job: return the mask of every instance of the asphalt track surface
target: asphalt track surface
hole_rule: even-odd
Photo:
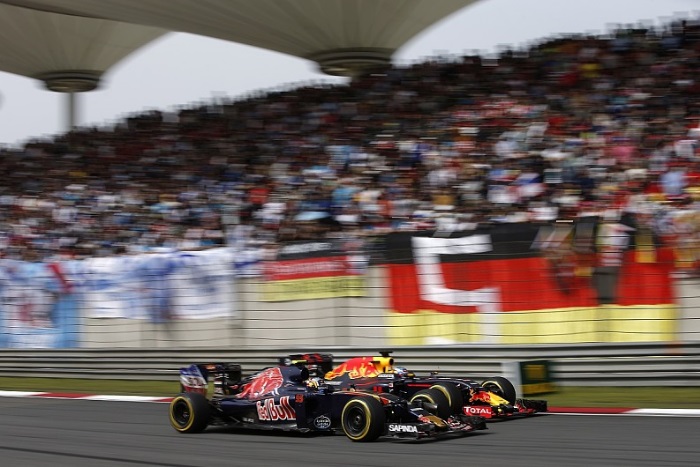
[[[0,398],[0,465],[8,467],[61,466],[81,467],[124,466],[302,466],[306,467],[365,466],[370,467],[515,466],[547,467],[552,466],[700,466],[700,418],[695,416],[587,415],[545,414],[524,419],[514,419],[489,423],[489,430],[470,434],[463,437],[421,442],[382,440],[372,443],[353,443],[342,435],[306,436],[283,433],[239,431],[227,429],[210,429],[201,434],[182,435],[174,431],[168,423],[168,405],[163,403],[125,402],[60,399]]]

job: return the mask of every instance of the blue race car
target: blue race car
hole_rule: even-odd
[[[240,365],[227,363],[194,364],[180,370],[181,393],[172,399],[169,409],[171,426],[180,433],[192,433],[204,431],[208,426],[223,426],[305,432],[343,432],[351,441],[373,441],[380,437],[419,439],[466,433],[487,428],[483,417],[456,414],[443,419],[433,414],[435,407],[423,400],[412,403],[394,394],[377,394],[370,391],[337,389],[327,385],[321,377],[311,377],[305,361],[298,361],[293,364],[282,364],[264,369],[250,376],[242,377]]]

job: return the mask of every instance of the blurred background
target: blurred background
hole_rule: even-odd
[[[422,347],[488,348],[501,360],[512,350],[534,358],[562,357],[567,349],[609,349],[609,357],[696,352],[700,333],[698,298],[700,219],[700,88],[695,81],[700,57],[700,14],[668,10],[694,2],[666,2],[654,18],[643,17],[643,1],[589,10],[600,30],[563,31],[569,22],[544,23],[559,14],[579,20],[559,2],[506,2],[497,0],[429,2],[376,3],[346,2],[342,11],[311,1],[304,10],[284,10],[275,2],[262,2],[260,7],[195,8],[176,1],[167,17],[137,2],[0,1],[6,27],[0,37],[0,90],[3,94],[0,205],[0,347],[7,349],[252,349]],[[521,31],[511,23],[535,25],[543,35],[497,46],[501,31]],[[472,12],[490,20],[486,31],[468,27]],[[190,82],[191,70],[226,80]],[[682,374],[667,384],[687,384],[689,376]],[[683,363],[665,371],[684,372]],[[38,83],[54,93],[33,89]]]

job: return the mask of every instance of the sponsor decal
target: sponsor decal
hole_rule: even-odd
[[[329,429],[331,425],[331,421],[330,418],[324,415],[322,415],[314,419],[313,424],[317,429],[324,430]]]
[[[268,399],[256,402],[257,413],[260,421],[275,421],[296,420],[296,413],[289,401],[289,397],[280,397],[279,404],[276,404],[274,399]]]
[[[327,373],[326,372],[325,379],[328,380],[338,378],[346,374],[351,379],[371,377],[375,377],[381,374],[374,364],[374,357],[357,357],[349,360]]]
[[[398,424],[389,424],[388,429],[389,433],[417,433],[418,429],[416,425]]]
[[[190,367],[181,369],[180,372],[180,382],[186,392],[206,394],[207,390],[207,382],[196,365],[191,365]]]
[[[284,280],[284,278],[301,278],[301,276],[333,276],[345,272],[346,268],[344,263],[340,261],[332,259],[325,260],[320,259],[316,260],[279,262],[269,264],[266,273],[275,280]]]
[[[234,397],[239,398],[254,399],[273,394],[277,394],[277,390],[281,387],[284,381],[281,371],[279,367],[273,367],[262,371],[252,377],[252,380],[244,385],[241,392]]]
[[[363,255],[339,241],[330,242],[303,242],[282,247],[273,258],[269,258],[264,262],[263,273],[266,280],[261,286],[260,290],[263,301],[281,301],[358,296],[365,296],[366,280],[365,276],[367,261],[362,259]]]
[[[335,277],[328,277],[316,276],[308,278],[302,278],[283,280],[275,280],[264,282],[261,286],[262,300],[267,301],[281,301],[341,297],[361,297],[366,295],[365,288],[366,281],[365,276],[344,274],[340,274]]]
[[[546,360],[534,360],[532,361],[518,362],[521,381],[521,390],[524,395],[538,394],[555,392],[556,388],[552,378],[551,365],[550,361]]]
[[[492,411],[491,407],[473,406],[463,406],[463,413],[466,415],[474,415],[481,416],[489,419],[492,415]]]

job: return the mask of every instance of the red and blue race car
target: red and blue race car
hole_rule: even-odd
[[[397,367],[389,352],[380,352],[381,356],[358,357],[352,358],[334,367],[332,354],[304,354],[292,355],[280,359],[281,364],[304,361],[309,369],[323,375],[326,385],[342,390],[353,389],[374,392],[378,394],[392,394],[408,400],[413,403],[424,401],[437,409],[433,412],[440,417],[445,418],[455,414],[475,415],[490,419],[498,419],[547,412],[547,400],[518,398],[513,384],[506,378],[501,376],[495,376],[479,382],[464,377],[446,376],[433,372],[425,376],[418,376],[413,372],[401,367]]]
[[[372,441],[382,436],[397,438],[421,439],[453,434],[462,434],[486,428],[484,418],[460,414],[451,414],[443,418],[435,415],[435,407],[427,400],[409,401],[392,393],[379,394],[357,388],[343,388],[327,385],[322,378],[311,377],[307,362],[295,362],[266,368],[247,377],[242,377],[240,365],[223,363],[195,364],[180,369],[181,393],[170,402],[169,415],[171,426],[180,433],[200,432],[211,426],[221,426],[307,432],[342,432],[352,441]]]

